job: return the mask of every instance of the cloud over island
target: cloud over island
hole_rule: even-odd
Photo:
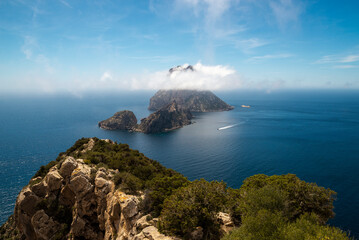
[[[136,90],[149,89],[147,90],[162,89],[194,89],[217,90],[225,90],[237,88],[241,86],[240,76],[234,69],[228,66],[218,65],[205,65],[199,62],[193,65],[193,70],[169,72],[168,70],[160,71],[132,78],[129,88]],[[188,64],[184,64],[183,67],[189,66]]]

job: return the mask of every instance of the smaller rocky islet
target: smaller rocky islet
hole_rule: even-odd
[[[108,119],[99,122],[99,127],[104,129],[111,130],[126,130],[147,133],[145,134],[154,133],[165,132],[180,128],[191,123],[192,116],[191,112],[187,109],[183,109],[179,107],[175,100],[169,104],[163,107],[155,112],[151,114],[146,118],[141,119],[140,124],[137,124],[137,119],[133,112],[127,110],[118,112],[113,116]]]

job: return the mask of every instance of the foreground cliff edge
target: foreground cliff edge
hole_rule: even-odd
[[[224,182],[198,180],[191,182],[175,171],[164,167],[159,163],[146,157],[136,150],[131,150],[127,144],[117,144],[109,140],[100,140],[96,138],[82,138],[64,153],[60,153],[57,159],[42,167],[21,191],[16,201],[14,214],[0,229],[0,239],[136,239],[268,239],[331,239],[336,240],[349,239],[348,234],[339,229],[325,224],[327,220],[334,216],[333,205],[335,194],[332,190],[319,187],[315,184],[302,181],[293,174],[268,176],[262,174],[253,176],[246,179],[240,189],[228,188]]]

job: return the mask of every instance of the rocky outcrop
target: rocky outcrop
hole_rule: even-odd
[[[192,112],[205,112],[226,111],[231,110],[235,107],[229,105],[219,98],[214,94],[210,91],[185,90],[159,90],[150,100],[149,110],[155,111],[167,105],[173,101],[177,101],[176,102],[180,108],[189,110]]]
[[[117,113],[112,117],[106,120],[100,122],[99,125],[102,128],[112,130],[117,129],[133,131],[142,132],[147,134],[152,133],[166,132],[183,127],[183,126],[191,124],[192,113],[187,109],[180,108],[176,102],[172,101],[171,103],[163,107],[159,110],[154,113],[150,114],[147,118],[143,118],[140,124],[137,125],[137,121],[135,115],[130,111],[122,111]]]
[[[115,113],[112,117],[111,117],[98,123],[98,127],[109,130],[117,130],[115,129],[122,130],[132,130],[137,124],[137,119],[133,112],[131,111],[126,110]]]
[[[125,143],[115,146],[115,143],[109,140],[100,140],[96,138],[81,139],[65,153],[61,153],[54,164],[50,163],[42,170],[40,175],[36,175],[20,192],[16,201],[14,213],[0,229],[0,239],[58,240],[63,239],[134,240],[179,240],[179,238],[162,234],[157,228],[159,219],[152,217],[153,212],[145,206],[151,201],[150,189],[144,189],[132,192],[136,194],[124,193],[117,179],[122,174],[118,170],[108,169],[92,163],[88,160],[80,159],[92,154],[92,148],[96,147],[96,151],[98,155],[98,147],[107,144],[105,148],[122,149],[123,156],[127,156],[134,161],[130,153],[139,153],[126,147]],[[226,213],[219,212],[217,218],[223,232],[228,232],[233,226],[230,216]],[[194,240],[207,239],[201,226],[196,228],[184,238]],[[169,111],[177,111],[175,102],[169,106]],[[147,159],[151,164],[153,160]],[[162,169],[159,165],[157,169]]]
[[[107,240],[112,239],[122,240],[126,239],[167,240],[175,239],[161,234],[156,227],[156,220],[140,211],[139,204],[144,195],[129,195],[117,189],[112,179],[118,171],[86,165],[82,159],[76,159],[67,156],[61,163],[51,168],[45,177],[33,179],[20,193],[17,199],[14,214],[16,223],[10,218],[3,233],[14,234],[14,224],[18,228],[19,239],[101,239]]]
[[[146,133],[154,133],[170,131],[179,128],[183,127],[183,126],[191,124],[192,115],[188,109],[180,108],[176,101],[173,102],[163,107],[159,110],[153,113],[146,118],[142,119],[141,122],[135,130]]]

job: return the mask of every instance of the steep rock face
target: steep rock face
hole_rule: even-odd
[[[107,240],[114,239],[121,240],[159,239],[168,240],[175,239],[161,234],[156,227],[156,220],[142,213],[139,208],[140,198],[144,199],[144,195],[137,196],[125,194],[114,187],[113,176],[119,171],[86,165],[82,159],[78,159],[68,156],[59,164],[51,168],[44,178],[38,177],[31,180],[29,185],[21,191],[17,199],[14,212],[15,222],[9,218],[7,234],[13,234],[15,225],[19,231],[16,239],[102,239]]]
[[[231,110],[235,107],[229,105],[219,98],[214,94],[210,91],[185,90],[159,90],[150,100],[149,110],[157,110],[165,106],[173,101],[176,101],[179,107],[184,109],[188,109],[192,112],[202,112],[225,111]]]
[[[111,117],[98,123],[99,127],[104,129],[111,130],[116,130],[114,129],[123,130],[130,130],[136,126],[137,124],[137,119],[133,112],[131,111],[125,110],[116,113]]]
[[[138,131],[146,133],[151,133],[164,132],[183,127],[183,126],[191,124],[192,113],[187,109],[180,108],[176,101],[173,102],[163,107],[157,111],[153,113],[146,118],[142,119],[140,124],[138,125],[137,130]]]

